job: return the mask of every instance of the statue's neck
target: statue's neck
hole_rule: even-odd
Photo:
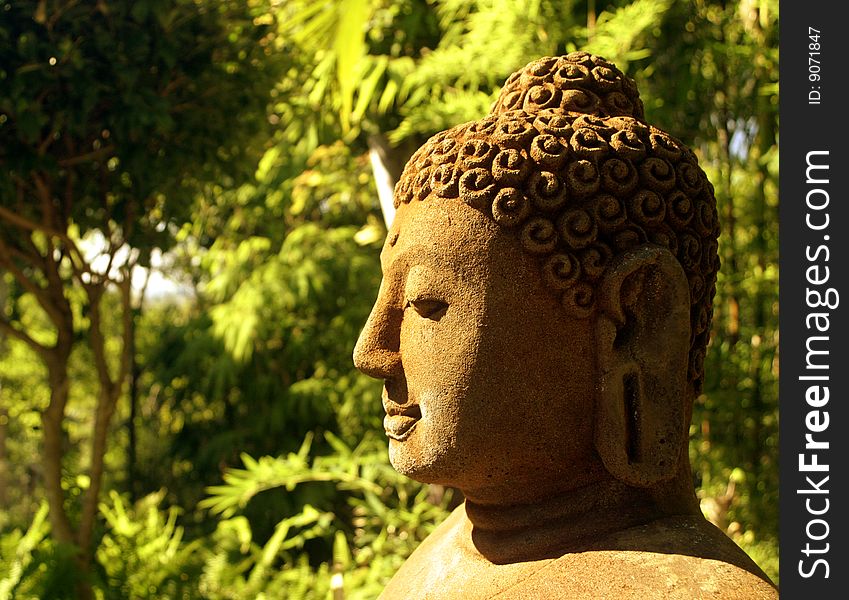
[[[610,478],[538,500],[508,504],[490,503],[479,503],[471,499],[466,499],[465,510],[468,520],[466,527],[475,550],[492,562],[500,564],[559,556],[567,552],[577,552],[597,546],[607,535],[646,523],[665,516],[648,492],[630,487],[619,481]]]

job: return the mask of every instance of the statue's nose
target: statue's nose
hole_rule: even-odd
[[[402,313],[402,309],[387,307],[379,297],[360,335],[354,350],[353,359],[357,369],[374,378],[387,379],[399,374],[402,367],[399,336]]]

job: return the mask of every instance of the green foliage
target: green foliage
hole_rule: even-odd
[[[106,598],[190,598],[201,572],[200,564],[196,555],[201,548],[201,539],[186,543],[183,539],[183,528],[176,524],[180,509],[172,507],[163,512],[158,508],[164,497],[164,491],[148,495],[132,506],[113,489],[109,494],[111,503],[101,503],[100,510],[105,522],[106,531],[101,540],[97,553],[104,581],[101,588]]]
[[[27,531],[23,534],[18,528],[0,536],[0,600],[34,600],[71,598],[71,591],[79,575],[74,568],[73,548],[52,542],[49,536],[50,528],[47,522],[48,508],[46,502],[42,502]]]
[[[0,539],[0,556],[2,560],[1,564],[4,568],[3,577],[0,581],[0,600],[7,600],[12,597],[12,593],[25,577],[26,572],[33,562],[33,554],[39,544],[44,541],[49,531],[49,527],[46,522],[48,509],[47,504],[43,503],[32,522],[28,531],[23,535],[18,529]]]
[[[327,432],[326,436],[334,448],[342,452],[328,457],[318,457],[311,466],[308,461],[313,435],[307,436],[297,453],[291,453],[283,460],[270,457],[263,457],[257,461],[244,453],[241,457],[246,469],[230,469],[224,477],[225,485],[208,487],[209,497],[200,503],[199,508],[209,508],[212,513],[221,514],[225,517],[231,517],[237,509],[244,508],[248,501],[259,492],[278,487],[283,487],[290,492],[299,484],[309,481],[333,481],[342,489],[352,489],[374,493],[382,490],[370,480],[360,478],[356,475],[357,457],[350,452],[338,438]]]
[[[322,599],[335,584],[343,586],[346,598],[362,599],[376,597],[406,557],[446,515],[447,495],[438,506],[427,501],[428,488],[398,474],[388,463],[383,440],[369,436],[352,449],[332,434],[325,434],[334,453],[322,456],[310,456],[312,437],[307,437],[298,452],[280,458],[264,457],[258,460],[243,455],[246,469],[232,469],[224,476],[225,484],[209,488],[210,496],[200,504],[229,518],[221,522],[215,534],[218,550],[208,566],[201,584],[212,598],[258,597],[263,591],[271,597]],[[293,492],[297,486],[317,481],[333,483],[335,491],[326,507],[305,506],[301,512],[282,520],[262,550],[252,544],[250,526],[245,518],[232,516],[259,492],[279,487]],[[307,541],[319,536],[332,543],[332,552],[329,557],[316,557],[308,553],[295,554],[290,550],[305,548]]]
[[[94,583],[100,598],[134,598],[189,599],[298,598],[324,600],[332,589],[342,587],[346,598],[357,600],[376,597],[403,561],[446,515],[447,495],[436,505],[427,500],[428,488],[401,476],[388,463],[383,440],[370,436],[352,448],[330,434],[333,454],[321,456],[311,453],[311,437],[304,440],[299,451],[280,458],[262,457],[258,461],[244,455],[245,469],[231,469],[225,476],[225,484],[210,488],[211,496],[202,504],[220,517],[212,534],[186,541],[178,507],[161,508],[164,491],[153,493],[132,504],[114,490],[100,506],[104,531],[97,551],[98,569]],[[0,537],[0,598],[71,598],[75,576],[71,554],[51,541],[46,521],[47,507],[43,504],[26,535],[17,530]],[[282,487],[289,493],[310,482],[324,481],[334,489],[325,506],[306,506],[278,520],[271,537],[264,541],[258,540],[249,520],[241,513],[254,494]],[[315,555],[315,540],[321,540],[332,552]]]
[[[301,555],[294,564],[279,564],[279,554],[293,548],[299,548],[303,541],[326,531],[330,515],[320,513],[310,506],[306,506],[302,512],[279,522],[274,533],[266,544],[261,547],[250,542],[251,533],[248,521],[242,517],[221,522],[213,537],[212,554],[207,560],[198,588],[203,598],[215,599],[264,598],[276,598],[281,594],[294,598],[325,598],[329,587],[326,564],[314,570],[310,567],[305,554]],[[293,528],[303,528],[292,537],[288,537]]]
[[[598,17],[593,27],[588,27],[586,33],[587,42],[580,49],[603,56],[614,63],[626,73],[630,64],[651,57],[656,43],[654,39],[660,32],[658,24],[664,21],[665,14],[672,3],[671,0],[637,0],[608,11],[603,11]]]
[[[395,144],[413,135],[426,135],[483,116],[495,99],[499,86],[510,73],[536,57],[555,54],[562,49],[577,23],[572,2],[532,1],[521,11],[516,11],[512,3],[501,0],[452,0],[436,3],[442,35],[438,45],[431,51],[422,54],[414,69],[405,79],[400,91],[403,102],[398,108],[403,119],[389,137]]]
[[[0,42],[0,258],[4,281],[0,307],[0,332],[26,345],[44,362],[50,384],[49,405],[40,407],[44,451],[41,455],[43,483],[50,506],[52,537],[80,548],[79,570],[85,572],[90,562],[97,504],[108,452],[109,425],[133,362],[133,309],[131,279],[136,265],[149,265],[152,250],[170,246],[174,225],[189,219],[194,198],[213,181],[230,187],[251,176],[264,147],[268,124],[265,110],[281,64],[273,50],[274,20],[267,3],[141,0],[133,3],[26,2],[10,0],[3,3]],[[77,411],[83,412],[89,449],[82,498],[73,497],[74,486],[63,487],[63,467],[71,467],[64,435]],[[70,370],[74,348],[86,345],[93,365],[80,380]],[[75,394],[83,387],[94,405],[74,406]],[[84,575],[80,581],[83,596],[88,584]],[[109,327],[121,322],[118,336]],[[40,328],[40,316],[50,324]]]
[[[158,225],[164,219],[187,216],[193,194],[204,182],[243,178],[254,164],[268,91],[277,75],[274,63],[269,60],[274,29],[269,25],[255,26],[252,19],[267,8],[260,1],[200,3],[187,0],[169,3],[147,0],[131,3],[68,3],[35,15],[33,3],[11,1],[4,4],[0,66],[0,159],[5,166],[0,176],[3,205],[13,205],[16,185],[31,180],[31,172],[42,172],[64,192],[64,185],[72,186],[66,219],[73,219],[83,234],[90,228],[102,228],[107,220],[123,225],[129,218],[135,226],[124,233],[133,247],[146,247],[156,240],[162,243],[167,232]],[[17,206],[24,216],[33,210]]]
[[[269,208],[266,196],[289,168],[281,146],[271,149],[261,164],[255,182],[231,194],[211,198],[199,207],[207,232],[217,231],[206,248],[193,229],[186,232],[202,303],[183,312],[175,308],[150,313],[150,327],[159,332],[140,345],[148,370],[148,383],[157,393],[141,410],[153,427],[141,434],[140,465],[147,490],[166,484],[172,494],[171,501],[186,506],[199,501],[204,487],[219,478],[223,468],[237,464],[240,454],[271,455],[293,451],[309,432],[333,431],[352,444],[380,426],[379,384],[354,371],[351,356],[361,323],[365,321],[380,278],[376,244],[386,232],[377,216],[367,162],[342,144],[317,147],[304,162],[302,172],[284,183],[276,205]],[[265,494],[248,509],[260,539],[270,536],[281,507],[292,513],[333,493],[329,488],[310,486],[284,498]],[[320,452],[330,451],[322,436]],[[277,221],[270,223],[269,213],[278,213]]]

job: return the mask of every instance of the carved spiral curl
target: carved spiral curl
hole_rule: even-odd
[[[603,243],[596,243],[591,246],[580,251],[579,256],[583,271],[589,280],[594,281],[599,278],[607,267],[611,259],[613,254],[609,246]]]
[[[549,108],[559,108],[561,100],[561,95],[560,91],[556,89],[554,85],[550,83],[542,83],[531,88],[525,96],[522,108],[528,112],[535,112]]]
[[[567,314],[573,318],[580,319],[587,318],[593,313],[595,296],[593,286],[586,282],[579,282],[563,292],[561,299],[561,303]]]
[[[576,155],[582,158],[593,159],[597,160],[603,156],[608,152],[609,148],[607,143],[600,133],[595,130],[588,127],[583,127],[578,129],[574,132],[570,141],[571,146]]]
[[[455,161],[457,154],[456,150],[458,145],[457,140],[452,138],[447,138],[435,144],[434,149],[430,156],[432,164],[437,165],[441,165],[447,163],[452,163]]]
[[[704,374],[703,370],[706,353],[704,348],[707,344],[706,340],[702,342],[701,340],[697,339],[693,345],[696,349],[691,351],[689,363],[689,368],[688,372],[689,378],[693,381],[698,381],[702,379]]]
[[[503,188],[497,194],[492,204],[491,210],[494,220],[501,226],[508,228],[512,228],[522,223],[531,214],[531,202],[521,191],[515,188]]]
[[[598,133],[601,138],[605,140],[609,138],[616,130],[610,123],[610,119],[597,117],[592,115],[579,115],[572,124],[574,129],[580,129],[585,128],[590,129]]]
[[[505,95],[505,96],[501,101],[501,108],[506,111],[518,109],[522,108],[523,94],[521,91],[514,91]]]
[[[479,168],[475,168],[465,172],[460,176],[459,183],[459,193],[464,202],[478,209],[488,208],[497,191],[493,176],[489,169]]]
[[[557,69],[553,74],[553,80],[558,86],[571,88],[578,87],[582,87],[590,82],[592,78],[590,70],[584,65],[572,63],[566,63]]]
[[[688,225],[694,216],[693,204],[690,198],[683,192],[679,190],[673,190],[667,198],[668,213],[668,219],[671,225],[677,229],[682,229]]]
[[[546,254],[554,250],[558,242],[556,229],[554,225],[550,220],[540,217],[533,217],[523,227],[519,238],[524,249],[529,252],[535,254]]]
[[[568,209],[558,220],[558,230],[561,237],[569,247],[576,249],[581,249],[586,247],[596,240],[598,232],[597,225],[591,215],[583,209]]]
[[[428,166],[421,169],[417,174],[413,183],[413,198],[420,201],[425,200],[431,192],[431,175],[434,168]]]
[[[702,298],[706,290],[705,282],[703,277],[697,273],[693,273],[688,276],[688,282],[692,304],[696,304]]]
[[[601,183],[601,179],[598,170],[594,164],[587,160],[579,160],[569,164],[566,169],[566,181],[570,194],[579,199],[588,197],[598,191]]]
[[[682,149],[676,141],[668,135],[658,132],[653,132],[650,136],[650,145],[655,155],[665,160],[675,163],[679,161],[683,154]]]
[[[608,194],[601,194],[596,197],[594,205],[596,221],[600,230],[603,234],[608,235],[620,229],[624,226],[627,217],[623,201],[615,196]]]
[[[394,205],[396,210],[401,203],[407,203],[411,201],[413,196],[411,181],[409,177],[402,177],[395,185],[393,196],[394,198]]]
[[[689,233],[685,233],[679,237],[679,245],[678,258],[685,270],[693,270],[699,266],[701,255],[701,246],[697,237]]]
[[[606,160],[602,163],[600,169],[602,188],[606,191],[619,196],[624,196],[632,192],[637,185],[639,180],[637,172],[630,160],[613,157]]]
[[[459,157],[462,163],[465,168],[472,168],[481,167],[489,169],[493,159],[499,149],[485,139],[474,138],[465,142],[459,152]]]
[[[658,157],[648,157],[640,165],[639,170],[641,181],[646,187],[654,191],[664,193],[670,191],[675,185],[676,180],[675,171],[671,164],[667,161]]]
[[[602,104],[598,96],[590,92],[582,90],[566,90],[562,92],[562,99],[560,105],[561,110],[568,112],[596,114],[600,111]]]
[[[622,82],[616,71],[607,66],[599,65],[592,69],[591,73],[600,90],[608,91],[618,91],[622,86]]]
[[[702,257],[700,265],[702,272],[715,272],[719,270],[720,262],[718,251],[718,244],[715,238],[708,238],[702,245]]]
[[[444,163],[437,166],[433,171],[430,178],[430,184],[433,193],[442,198],[456,198],[458,195],[458,183],[459,175],[457,170],[453,164]]]
[[[630,114],[635,112],[635,108],[634,103],[630,100],[626,94],[614,91],[607,95],[604,100],[604,107],[609,114]]]
[[[473,122],[469,125],[469,132],[473,134],[477,134],[481,136],[490,136],[495,132],[498,122],[498,117],[495,115],[490,115],[480,120]]]
[[[641,190],[631,197],[628,201],[628,213],[634,221],[643,226],[653,226],[662,223],[665,216],[666,208],[664,200],[655,192],[648,190]]]
[[[532,124],[521,117],[516,118],[505,118],[499,119],[492,137],[500,147],[524,148],[537,133]]]
[[[508,186],[516,186],[522,184],[532,170],[532,166],[525,152],[514,148],[508,148],[498,153],[493,160],[493,174],[496,180],[501,185]]]
[[[554,211],[560,208],[566,203],[567,197],[567,192],[566,187],[559,177],[553,173],[548,171],[536,171],[531,174],[528,184],[528,194],[534,205],[540,210],[544,212],[549,212]]]
[[[565,253],[558,253],[551,256],[544,262],[543,269],[543,277],[547,285],[554,290],[564,290],[570,287],[576,283],[581,273],[581,267],[580,263],[573,255]]]
[[[531,144],[530,154],[534,161],[542,168],[549,170],[555,171],[559,169],[565,164],[569,151],[569,146],[563,144],[560,138],[550,134],[541,134],[534,138]]]
[[[705,237],[709,235],[713,232],[717,217],[715,208],[706,203],[703,202],[698,204],[698,208],[695,212],[695,218],[693,219],[692,224],[699,235]]]
[[[528,67],[527,72],[532,76],[543,78],[547,76],[551,71],[558,64],[559,60],[557,57],[545,57],[529,64]]]
[[[701,171],[694,163],[688,162],[681,162],[676,167],[677,180],[678,186],[682,192],[693,197],[697,197],[702,193],[704,186],[703,179],[703,175]]]
[[[614,133],[611,137],[610,145],[613,150],[619,157],[633,161],[640,161],[646,156],[646,146],[636,133],[625,130],[621,130]]]
[[[553,111],[543,111],[534,120],[533,125],[540,133],[547,134],[560,138],[570,139],[574,131],[572,125],[572,121],[563,115]]]

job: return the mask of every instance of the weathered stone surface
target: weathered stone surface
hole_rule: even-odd
[[[686,448],[692,403],[701,386],[717,268],[718,221],[713,190],[691,151],[675,138],[645,123],[636,86],[610,63],[583,52],[537,60],[509,78],[489,117],[435,135],[411,158],[394,192],[397,212],[382,253],[383,284],[355,351],[355,363],[365,373],[385,380],[383,400],[391,463],[398,471],[421,481],[458,487],[467,499],[416,551],[383,592],[386,599],[583,598],[775,598],[777,593],[764,574],[734,543],[702,517],[693,489]]]

